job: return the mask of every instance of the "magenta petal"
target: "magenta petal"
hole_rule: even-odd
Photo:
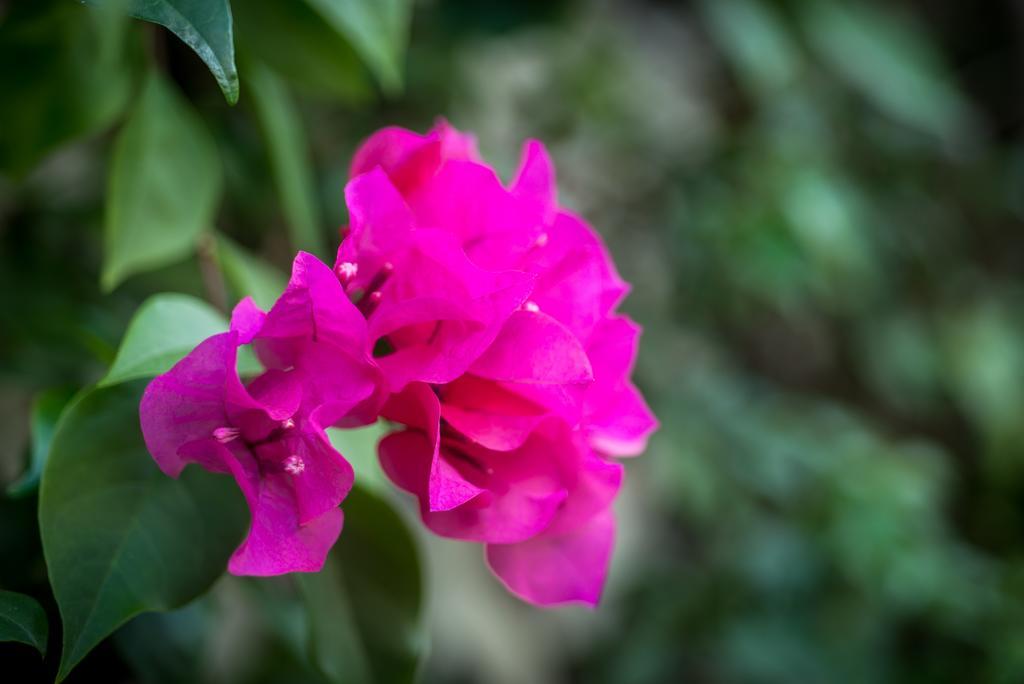
[[[636,387],[627,382],[604,394],[602,403],[594,406],[587,406],[586,424],[591,444],[601,452],[615,456],[637,456],[645,451],[650,435],[658,429],[659,422]]]
[[[545,243],[529,252],[523,266],[539,275],[531,299],[543,311],[563,323],[582,340],[586,341],[596,325],[607,317],[628,291],[628,286],[619,276],[605,247],[596,233],[581,219],[563,211],[558,213],[547,234],[548,238]]]
[[[244,297],[235,307],[232,312],[230,329],[238,334],[240,344],[249,344],[262,328],[266,315],[255,303],[251,297]]]
[[[371,136],[357,151],[350,169],[350,178],[369,172],[378,167],[385,172],[397,188],[405,195],[412,193],[427,182],[445,160],[479,160],[474,136],[462,133],[451,127],[445,120],[441,120],[426,136],[396,127],[385,128]]]
[[[290,478],[297,500],[300,524],[304,524],[330,510],[338,507],[352,488],[354,480],[354,471],[346,459],[333,448],[324,432],[314,426],[308,426],[297,439],[284,441],[289,448],[289,458],[298,458],[301,470],[290,474]]]
[[[487,561],[492,570],[511,592],[532,603],[543,606],[555,605],[570,602],[581,602],[595,607],[599,602],[605,582],[614,541],[615,523],[612,512],[608,510],[600,513],[578,529],[564,534],[542,534],[529,540],[515,544],[488,544],[486,548]]]
[[[381,440],[378,446],[378,453],[382,469],[387,476],[397,487],[422,499],[425,495],[431,465],[433,458],[434,448],[424,433],[414,430],[407,430],[389,434]]]
[[[177,478],[187,461],[179,455],[179,449],[190,442],[212,438],[214,430],[229,424],[224,405],[225,387],[231,377],[237,383],[235,361],[237,349],[237,337],[235,333],[224,333],[209,337],[167,372],[157,377],[147,386],[140,403],[140,418],[143,435],[148,449],[163,472]]]
[[[590,362],[580,342],[570,330],[546,313],[522,310],[515,312],[506,322],[498,336],[487,350],[471,366],[470,371],[476,375],[498,381],[546,384],[574,384],[590,382],[593,378]]]
[[[448,510],[462,504],[476,496],[481,490],[463,477],[461,473],[441,458],[439,453],[440,435],[440,405],[437,397],[428,385],[421,383],[412,383],[401,393],[393,396],[383,409],[383,415],[388,418],[422,430],[431,447],[429,472],[426,483],[427,505],[430,511]],[[422,493],[422,482],[416,486],[416,494]]]
[[[416,380],[434,383],[449,382],[465,372],[468,367],[494,340],[506,319],[526,300],[532,286],[533,276],[520,271],[487,272],[473,264],[450,235],[441,231],[419,230],[405,259],[398,263],[382,292],[382,300],[370,318],[371,340],[386,334],[396,351],[376,360],[387,378],[392,391],[398,391],[408,382]]]
[[[340,534],[343,519],[340,509],[334,508],[305,524],[300,524],[295,494],[289,475],[283,472],[270,473],[262,472],[253,454],[236,442],[230,443],[231,449],[209,439],[202,447],[205,460],[218,459],[222,465],[222,470],[233,475],[250,508],[251,520],[248,535],[229,560],[228,569],[232,574],[265,576],[296,572],[314,572],[321,568],[327,553]]]
[[[447,511],[430,511],[420,503],[423,519],[431,530],[443,536],[474,541],[509,543],[525,540],[548,527],[566,498],[567,493],[559,465],[552,457],[553,450],[561,446],[534,435],[516,452],[493,452],[471,444],[442,443],[441,456],[448,465],[458,470],[464,479],[483,491],[476,497],[462,505]]]
[[[285,291],[268,313],[263,327],[256,341],[274,340],[285,343],[274,346],[274,363],[268,365],[286,367],[295,365],[296,356],[306,342],[328,341],[343,349],[351,350],[357,355],[362,354],[366,345],[366,326],[364,318],[350,301],[333,271],[315,257],[301,251],[294,260],[291,279]]]
[[[519,168],[510,187],[511,193],[519,197],[534,199],[545,208],[545,218],[551,218],[556,208],[556,184],[554,167],[545,147],[542,143],[536,140],[529,140],[524,144]]]
[[[387,261],[395,258],[408,240],[414,225],[414,218],[404,199],[383,171],[376,169],[352,179],[344,189],[350,217],[349,233],[339,248],[335,269],[345,262],[357,265],[358,271],[351,277],[349,288],[366,288]]]
[[[516,196],[504,188],[492,169],[482,164],[465,161],[450,161],[418,192],[408,199],[419,226],[442,229],[453,234],[475,262],[486,268],[498,269],[515,267],[518,256],[524,254],[543,232],[545,208],[536,200]]]
[[[637,352],[640,327],[626,317],[613,317],[597,325],[586,348],[594,367],[595,381],[588,390],[584,404],[584,417],[592,445],[604,453],[619,456],[631,456],[640,454],[645,450],[649,436],[658,428],[658,422],[639,392],[629,379]]]

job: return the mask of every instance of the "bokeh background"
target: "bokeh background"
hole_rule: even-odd
[[[599,610],[538,610],[513,600],[485,571],[479,547],[422,537],[428,580],[430,653],[422,673],[425,682],[754,682],[1020,682],[1024,675],[1024,6],[1017,2],[780,0],[540,0],[513,2],[429,0],[414,4],[403,90],[382,94],[356,62],[348,82],[291,84],[313,167],[309,187],[324,244],[333,244],[345,219],[342,192],[351,152],[374,129],[393,123],[424,131],[439,115],[478,135],[482,153],[508,178],[526,137],[543,139],[557,164],[561,202],[586,216],[605,238],[633,291],[623,308],[646,327],[636,377],[663,424],[646,455],[628,463],[627,485],[619,503],[620,532],[606,596]],[[99,285],[106,176],[115,126],[92,130],[46,98],[118,99],[114,75],[89,81],[73,70],[101,59],[83,7],[47,0],[28,13],[48,17],[45,31],[23,30],[16,64],[9,33],[26,4],[0,1],[0,145],[5,166],[0,189],[0,481],[17,479],[28,451],[30,408],[41,390],[57,396],[96,379],[110,360],[132,312],[148,294],[169,290],[204,295],[201,260],[189,259],[130,279],[108,294]],[[304,681],[264,623],[294,618],[261,614],[241,581],[228,578],[208,597],[177,613],[137,619],[84,662],[75,681],[188,681],[197,671],[210,681]],[[260,120],[243,78],[240,103],[229,108],[203,64],[172,35],[152,27],[116,68],[129,82],[146,54],[173,78],[214,134],[226,173],[216,229],[282,270],[293,254]],[[0,581],[18,589],[41,582],[32,499],[0,499]],[[259,35],[267,2],[235,2],[238,49],[288,71],[290,48]]]

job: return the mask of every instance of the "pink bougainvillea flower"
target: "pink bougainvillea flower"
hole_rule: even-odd
[[[148,449],[164,473],[176,478],[187,464],[194,462],[211,471],[232,474],[250,507],[252,520],[248,535],[229,561],[229,572],[245,575],[271,575],[300,571],[318,571],[341,530],[344,515],[338,507],[354,483],[351,465],[330,445],[323,428],[341,422],[366,422],[360,414],[375,414],[376,371],[365,353],[365,321],[346,298],[331,270],[308,254],[297,256],[288,288],[269,313],[263,313],[248,299],[240,303],[233,314],[231,331],[209,337],[169,371],[151,381],[139,406],[142,429]],[[244,385],[235,368],[239,345],[252,344],[268,369]]]
[[[368,319],[369,339],[391,395],[381,415],[408,428],[384,439],[379,452],[386,472],[398,486],[418,496],[424,522],[436,534],[486,543],[488,564],[513,592],[537,604],[598,601],[610,557],[615,526],[610,509],[623,471],[607,457],[640,454],[658,423],[630,380],[640,327],[614,311],[628,291],[598,235],[581,219],[557,206],[554,168],[542,144],[532,140],[525,145],[519,170],[507,187],[479,157],[474,139],[442,122],[425,136],[393,127],[374,134],[356,154],[346,195],[351,223],[338,252],[335,273]]]
[[[612,547],[614,526],[609,509],[622,481],[622,467],[593,453],[579,433],[559,421],[545,421],[512,451],[490,450],[445,424],[437,429],[438,402],[426,385],[411,385],[385,408],[385,415],[414,427],[387,436],[380,444],[381,465],[395,484],[418,497],[422,518],[429,529],[442,536],[485,543],[489,565],[510,590],[529,601],[543,605],[574,601],[596,604],[600,596]]]

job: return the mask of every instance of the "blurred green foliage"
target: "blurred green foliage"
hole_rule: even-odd
[[[419,2],[412,13],[404,3],[238,1],[232,6],[239,77],[238,105],[232,108],[201,58],[163,29],[102,14],[105,4],[51,1],[0,5],[0,57],[23,66],[0,74],[4,102],[0,141],[0,405],[7,440],[0,450],[0,476],[13,482],[29,452],[32,397],[53,387],[82,387],[104,376],[133,313],[149,295],[167,290],[202,297],[221,310],[247,292],[267,301],[299,245],[328,257],[345,217],[341,194],[352,150],[369,131],[394,123],[424,130],[438,114],[479,135],[484,154],[507,174],[527,136],[546,141],[558,166],[561,200],[584,214],[604,234],[633,292],[625,308],[646,326],[637,377],[664,425],[646,456],[630,462],[610,588],[598,613],[537,613],[500,594],[477,593],[478,556],[452,560],[446,546],[428,564],[433,649],[423,678],[439,682],[1015,682],[1024,679],[1024,107],[1019,87],[1024,18],[1014,3],[802,0]],[[135,619],[84,660],[77,676],[166,681],[317,681],[297,591],[286,582],[260,586],[228,580],[186,610]],[[139,112],[149,71],[160,73],[202,133],[223,169],[223,189],[201,217],[186,217],[162,259],[100,286],[107,250],[117,150]],[[29,498],[0,500],[0,586],[38,597],[55,622]],[[26,665],[39,656],[2,645],[0,655]],[[364,13],[335,14],[357,3]]]

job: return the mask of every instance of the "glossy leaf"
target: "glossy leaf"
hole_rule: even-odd
[[[321,221],[317,205],[311,160],[301,118],[284,83],[265,67],[254,65],[247,73],[256,113],[264,132],[264,138],[288,227],[293,247],[323,256],[324,243],[321,233]]]
[[[99,385],[106,386],[129,380],[155,376],[168,370],[202,340],[227,329],[228,323],[222,314],[208,304],[191,296],[173,293],[165,293],[152,296],[139,308],[129,325],[111,368]]]
[[[245,529],[246,511],[242,498],[230,478],[213,475],[197,468],[188,468],[178,481],[161,473],[146,450],[138,425],[138,404],[144,384],[135,382],[89,391],[69,406],[58,426],[41,484],[39,510],[40,531],[50,579],[63,622],[63,650],[58,680],[62,679],[94,646],[133,616],[142,612],[175,608],[203,593],[224,571],[229,556],[239,542]]]
[[[254,255],[224,236],[218,236],[216,240],[218,261],[225,278],[238,300],[249,295],[262,309],[269,309],[281,294],[287,283],[287,278],[284,273]]]
[[[415,540],[402,518],[383,498],[357,486],[344,503],[345,529],[321,573],[296,576],[308,612],[310,632],[309,645],[311,658],[318,669],[334,684],[357,684],[373,682],[412,682],[415,678],[419,660],[425,653],[426,638],[422,623],[423,592],[422,573]]]
[[[125,9],[134,17],[164,26],[171,31],[196,52],[212,73],[229,103],[236,104],[239,94],[239,82],[234,57],[234,45],[231,7],[228,0],[128,0]],[[87,0],[91,4],[109,4],[118,0]]]
[[[222,187],[222,171],[214,141],[190,106],[163,77],[153,73],[148,80],[135,109],[115,144],[106,204],[105,255],[102,279],[104,288],[110,290],[132,274],[170,264],[193,250],[201,233],[211,228]]]
[[[47,457],[55,428],[62,411],[73,397],[74,392],[70,388],[59,387],[45,390],[36,395],[33,401],[30,417],[30,431],[31,435],[29,464],[25,473],[15,482],[10,485],[7,491],[8,495],[14,497],[25,496],[36,489]]]
[[[341,33],[345,35],[376,76],[385,90],[391,92],[397,91],[402,85],[402,63],[405,52],[412,6],[411,0],[306,0]]]
[[[45,612],[36,600],[26,595],[9,591],[0,590],[0,642],[9,641],[19,642],[34,647],[45,657],[48,639],[48,624]]]

